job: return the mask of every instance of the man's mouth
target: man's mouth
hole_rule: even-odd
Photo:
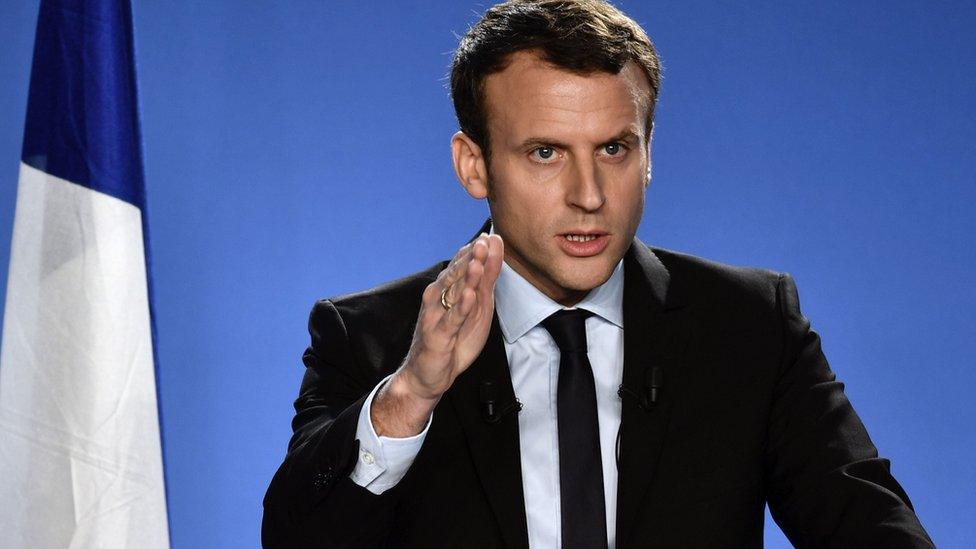
[[[599,235],[591,234],[565,234],[564,237],[568,240],[576,242],[587,242],[596,239]]]
[[[603,251],[607,246],[610,239],[610,235],[601,231],[580,231],[575,232],[564,233],[558,236],[560,247],[566,254],[575,257],[588,257],[597,255]]]

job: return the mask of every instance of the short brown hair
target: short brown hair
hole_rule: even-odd
[[[649,138],[661,80],[661,63],[655,48],[644,30],[635,22],[612,5],[602,0],[511,0],[491,7],[483,16],[462,38],[453,58],[450,77],[451,93],[460,129],[481,147],[486,163],[490,158],[484,81],[488,75],[505,70],[511,54],[523,50],[536,50],[544,61],[577,74],[586,75],[598,71],[617,74],[629,60],[635,61],[645,72],[651,88],[648,116],[645,122],[645,138]]]

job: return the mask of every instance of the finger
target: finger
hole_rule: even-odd
[[[504,257],[504,243],[501,235],[492,235],[488,242],[489,248],[488,255],[485,262],[486,272],[486,276],[490,279],[489,283],[493,283],[500,271]]]
[[[474,241],[473,241],[471,250],[472,256],[482,261],[487,257],[489,248],[489,236],[484,233]]]
[[[456,334],[474,307],[477,300],[476,288],[484,271],[483,267],[478,261],[471,261],[463,285],[457,283],[454,288],[460,288],[457,303],[444,313],[437,325],[438,328],[444,331],[444,335],[452,337]]]
[[[443,284],[447,289],[445,295],[445,299],[448,303],[453,304],[459,301],[462,292],[465,287],[476,287],[477,281],[472,282],[468,277],[471,263],[476,262],[483,264],[488,254],[487,235],[483,235],[471,243],[470,248],[467,253],[458,264],[456,269],[445,277]]]
[[[476,250],[472,252],[472,256],[468,263],[463,283],[460,281],[456,285],[461,287],[460,292],[468,288],[475,289],[478,285],[484,273],[485,261],[486,257],[482,259],[480,251],[482,247],[480,245]],[[485,250],[483,255],[487,256],[487,250]]]
[[[445,288],[449,289],[466,271],[465,267],[470,259],[473,241],[458,249],[448,266],[440,272],[434,282],[427,286],[422,297],[423,313],[420,322],[425,331],[436,326],[447,309],[442,305],[442,297],[449,304],[454,303],[454,299],[451,295],[444,292]]]
[[[477,290],[479,295],[479,299],[485,303],[492,303],[489,299],[493,292],[495,282],[500,272],[504,255],[504,244],[502,238],[498,235],[492,235],[488,243],[489,247],[488,254],[484,264],[485,272],[480,281]]]
[[[465,290],[470,289],[476,291],[484,272],[484,265],[483,261],[477,257],[482,253],[473,253],[466,266],[464,278],[455,282],[448,290],[445,296],[448,303],[456,305],[461,299]],[[487,254],[487,250],[483,253]]]
[[[440,302],[440,297],[442,288],[436,280],[425,288],[422,298],[422,303],[417,328],[421,333],[425,333],[435,327],[446,311]]]
[[[463,286],[457,303],[443,315],[438,323],[438,328],[444,331],[447,336],[452,337],[458,331],[473,308],[477,299],[477,294],[474,288],[477,284],[483,274],[483,267],[478,262],[472,262],[469,268],[469,274],[464,281],[471,283]]]
[[[459,249],[450,263],[442,273],[442,286],[448,286],[459,278],[459,273],[463,268],[466,262],[470,258],[471,248],[473,243],[469,243]]]
[[[445,274],[442,283],[443,286],[449,286],[453,284],[462,277],[465,268],[478,247],[478,242],[483,242],[487,247],[487,234],[483,233],[477,237],[477,238],[463,246],[459,250],[455,255],[455,257],[445,270]]]
[[[438,325],[444,337],[451,340],[455,338],[475,307],[477,300],[477,293],[472,289],[466,287],[459,301],[442,319]]]
[[[450,289],[457,283],[466,272],[466,268],[471,256],[470,249],[464,249],[463,252],[459,252],[460,256],[447,267],[443,270],[434,283],[437,288],[437,294],[434,299],[439,308],[443,308],[440,301],[442,294],[448,303],[454,303],[456,292]]]
[[[477,302],[477,294],[474,289],[466,288],[462,295],[462,298],[458,306],[459,307],[458,316],[461,320],[458,324],[458,330],[463,324],[464,320],[466,320],[474,309]]]

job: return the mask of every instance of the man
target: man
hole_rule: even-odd
[[[796,289],[789,275],[724,265],[645,245],[635,238],[650,177],[653,115],[660,84],[660,64],[650,40],[638,25],[608,4],[594,0],[510,2],[492,7],[461,41],[452,66],[452,94],[461,129],[452,139],[453,162],[460,182],[474,199],[487,198],[492,218],[449,262],[365,292],[316,303],[309,322],[311,337],[289,452],[266,494],[263,542],[273,547],[761,547],[765,502],[788,537],[799,547],[932,547],[906,496],[875,449],[821,353],[818,336],[800,313]]]

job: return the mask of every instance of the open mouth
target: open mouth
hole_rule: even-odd
[[[574,242],[588,242],[596,239],[599,235],[591,234],[587,235],[581,234],[568,234],[563,236],[568,240]]]
[[[577,233],[568,233],[562,234],[557,237],[562,250],[569,255],[575,257],[588,257],[597,255],[603,251],[609,243],[610,235],[606,233],[598,232],[581,232]]]

